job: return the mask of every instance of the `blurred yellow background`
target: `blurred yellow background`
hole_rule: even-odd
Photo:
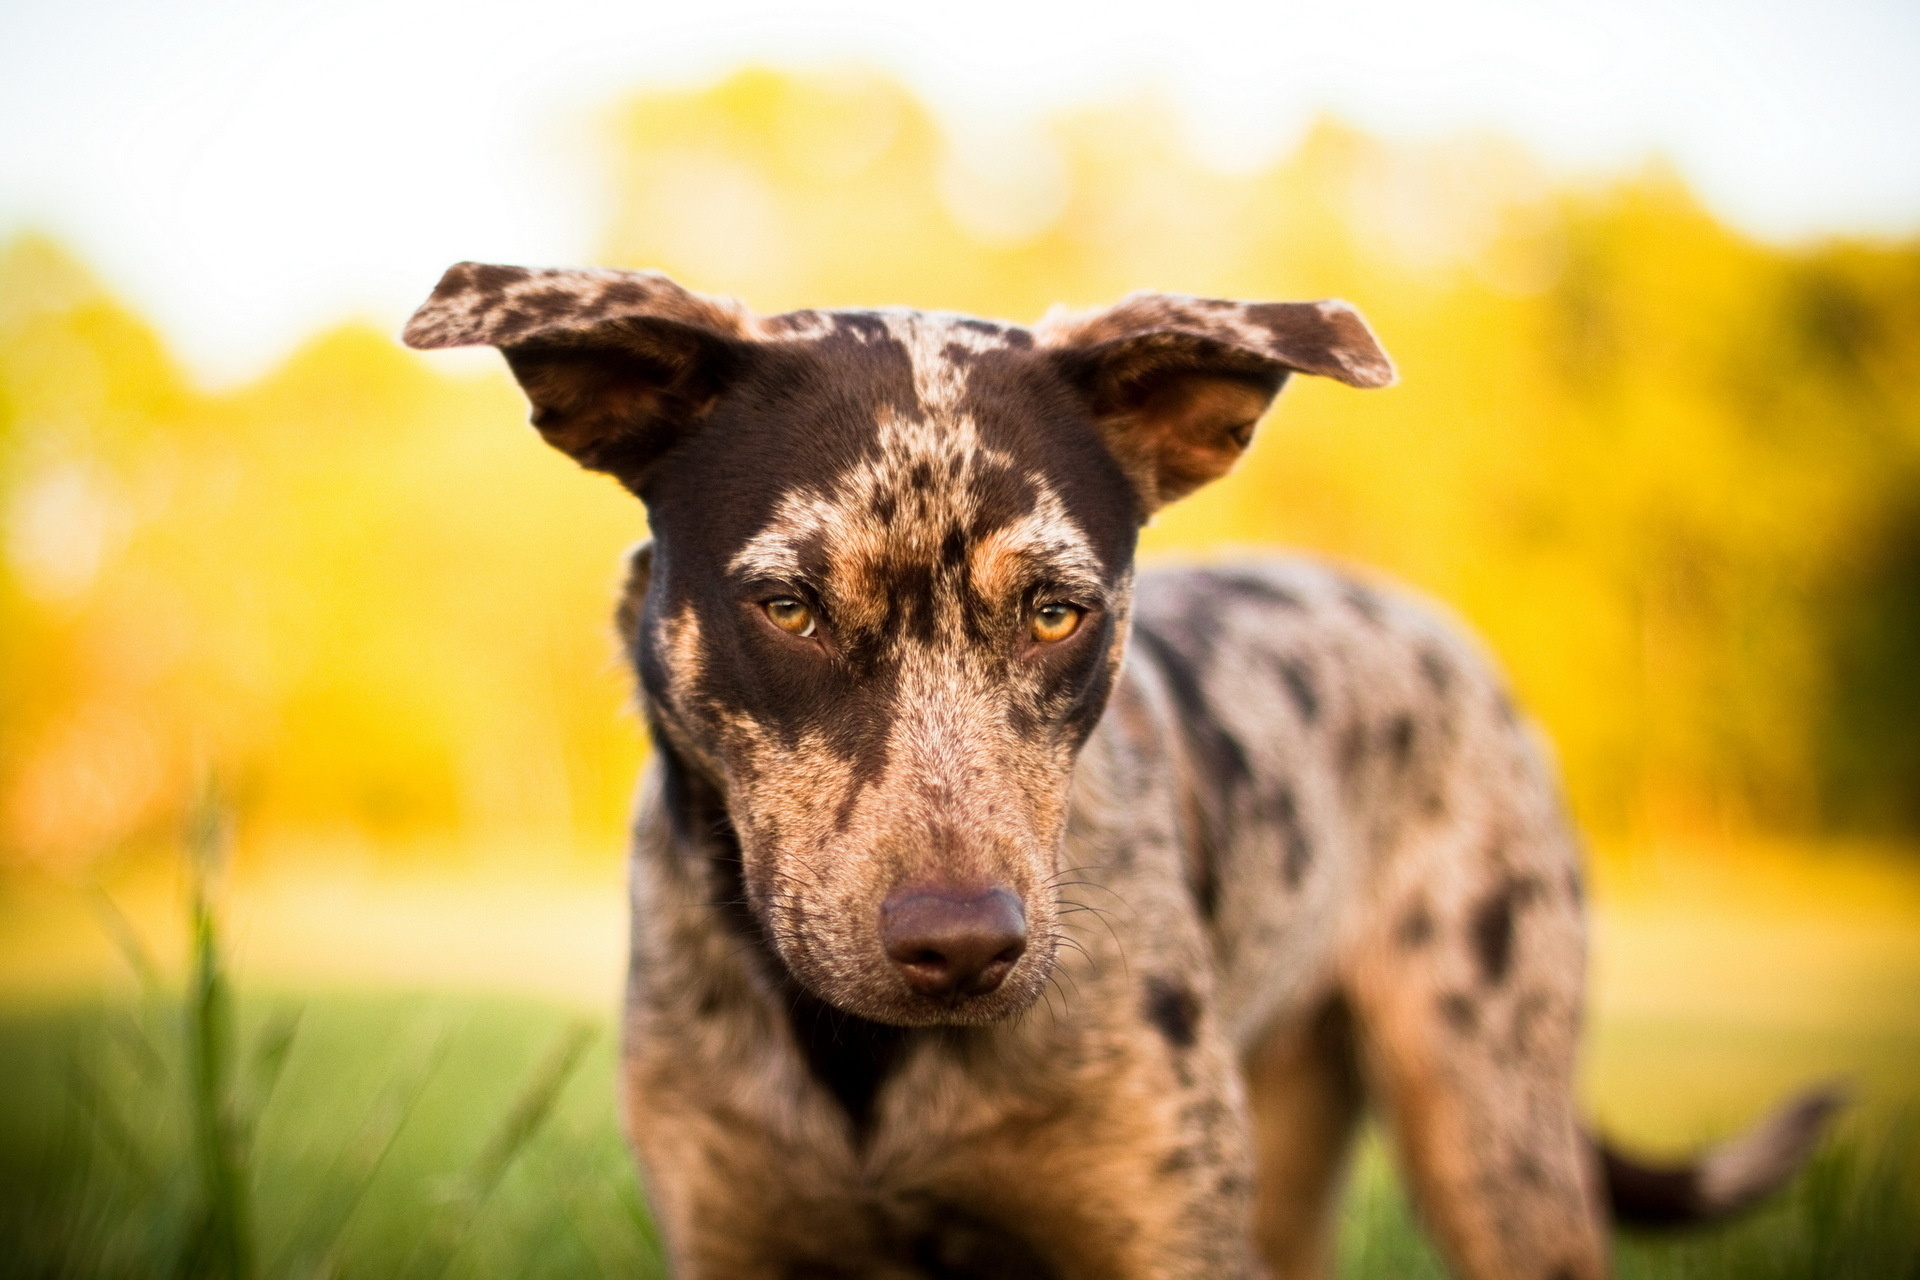
[[[1393,145],[1327,121],[1271,168],[1223,175],[1186,153],[1164,103],[1128,100],[1053,120],[1048,172],[983,204],[920,102],[880,77],[747,71],[705,89],[638,96],[610,120],[612,208],[601,262],[663,268],[694,288],[738,294],[758,309],[905,303],[1030,321],[1052,303],[1097,304],[1140,286],[1263,300],[1347,296],[1370,318],[1404,371],[1402,385],[1379,395],[1296,381],[1231,479],[1164,515],[1145,539],[1150,556],[1282,543],[1344,558],[1432,592],[1485,636],[1560,749],[1576,812],[1601,839],[1871,836],[1912,842],[1920,824],[1920,244],[1836,241],[1783,250],[1721,227],[1659,166],[1585,186],[1551,182],[1525,153],[1492,137]],[[636,503],[539,446],[505,372],[448,371],[359,326],[322,333],[259,381],[216,395],[196,390],[155,335],[51,238],[26,235],[0,255],[0,477],[7,550],[0,568],[0,859],[72,872],[172,835],[199,776],[211,769],[237,804],[249,858],[312,842],[355,844],[385,859],[422,847],[511,846],[605,859],[616,848],[640,747],[606,621],[618,551],[644,531]]]

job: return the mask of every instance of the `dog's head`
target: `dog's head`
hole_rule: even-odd
[[[1392,368],[1358,315],[1342,303],[1248,304],[1142,293],[1096,314],[1048,316],[1035,330],[923,312],[799,312],[760,318],[733,301],[692,294],[657,274],[454,266],[404,333],[413,347],[497,345],[529,397],[542,435],[587,467],[611,474],[646,503],[654,541],[638,555],[630,641],[654,729],[681,761],[719,788],[740,841],[746,899],[798,982],[834,1006],[890,1024],[981,1023],[1025,1008],[1039,997],[1059,938],[1054,883],[1074,757],[1100,718],[1122,656],[1136,531],[1153,510],[1227,471],[1288,374],[1299,370],[1370,388],[1391,382]]]

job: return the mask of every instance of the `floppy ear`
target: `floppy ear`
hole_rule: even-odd
[[[403,329],[403,342],[420,349],[492,344],[500,349],[532,405],[532,421],[547,441],[589,468],[612,474],[637,493],[650,469],[688,427],[707,413],[742,361],[754,317],[739,303],[689,292],[659,273],[588,269],[545,270],[464,262],[453,266]]]
[[[1050,313],[1036,328],[1036,339],[1087,403],[1107,445],[1135,485],[1145,515],[1226,473],[1247,445],[1255,424],[1292,371],[1328,376],[1358,388],[1385,387],[1395,379],[1393,366],[1358,313],[1345,302],[1247,303],[1156,293],[1135,293],[1105,311],[1077,314]]]

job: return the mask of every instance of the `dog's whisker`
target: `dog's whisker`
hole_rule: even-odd
[[[1057,942],[1061,944],[1072,948],[1085,958],[1090,966],[1093,976],[1098,977],[1100,972],[1100,967],[1098,962],[1085,946],[1064,933],[1055,935]],[[1065,971],[1062,965],[1061,972]]]
[[[1116,869],[1108,864],[1077,864],[1059,870],[1047,879],[1051,880],[1084,871],[1100,871]]]
[[[1124,903],[1124,898],[1115,890],[1096,881],[1082,880],[1052,882],[1052,887],[1063,888],[1082,886],[1093,888],[1110,894]]]
[[[1130,972],[1125,950],[1125,945],[1118,931],[1107,917],[1112,913],[1107,909],[1099,908],[1065,899],[1063,904],[1073,909],[1059,914],[1072,914],[1076,911],[1084,911],[1091,912],[1107,930],[1114,942],[1119,953],[1122,965],[1123,973]]]
[[[1057,969],[1048,975],[1048,983],[1061,997],[1062,1005],[1068,1017],[1072,1017],[1071,1002],[1065,988],[1060,986],[1058,979],[1061,971]]]
[[[1057,1029],[1059,1020],[1057,1011],[1054,1009],[1049,988],[1051,984],[1051,977],[1047,983],[1043,985],[1040,993],[1048,1011],[1050,1019],[1050,1026]],[[1022,1014],[1023,1019],[1028,1015]]]
[[[1056,966],[1055,971],[1059,977],[1063,978],[1073,986],[1076,994],[1078,993],[1078,986],[1077,981],[1070,972],[1064,965]]]

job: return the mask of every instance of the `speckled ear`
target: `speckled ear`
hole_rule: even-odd
[[[1135,483],[1145,515],[1226,473],[1250,441],[1253,427],[1291,372],[1327,376],[1359,388],[1385,387],[1395,381],[1394,367],[1359,314],[1345,302],[1253,303],[1137,292],[1105,311],[1049,314],[1035,329],[1040,345],[1051,352],[1058,368],[1084,396],[1110,449]]]
[[[500,348],[533,406],[532,422],[549,442],[587,467],[612,474],[637,493],[653,465],[691,424],[706,414],[738,366],[754,325],[754,316],[737,301],[692,293],[659,273],[590,269],[538,269],[460,262],[448,271],[402,332],[408,346],[425,349],[487,344]]]

